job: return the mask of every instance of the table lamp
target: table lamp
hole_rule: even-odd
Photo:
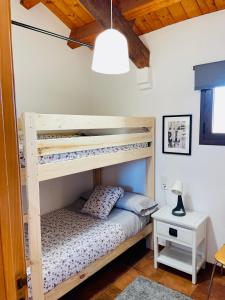
[[[176,180],[173,185],[171,189],[172,192],[178,196],[177,205],[172,211],[172,214],[176,216],[185,216],[186,214],[182,199],[183,185],[181,181],[180,180]]]

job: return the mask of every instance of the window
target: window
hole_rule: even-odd
[[[200,127],[200,144],[211,145],[225,145],[225,59],[224,61],[220,61],[198,65],[194,66],[195,76],[195,90],[201,91],[201,104]]]
[[[224,134],[225,132],[225,87],[217,87],[219,88],[215,88],[214,92],[213,107],[213,112],[212,127],[212,131],[213,133],[217,133]]]
[[[201,91],[201,106],[200,127],[200,144],[211,145],[225,145],[225,86],[219,87],[212,89],[205,89]]]

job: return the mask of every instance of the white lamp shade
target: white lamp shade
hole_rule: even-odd
[[[111,28],[106,30],[99,34],[96,39],[95,44],[92,65],[92,70],[99,73],[108,74],[121,74],[129,72],[129,64],[128,45],[127,40],[123,34],[116,30]]]
[[[177,195],[182,195],[183,191],[183,185],[181,181],[180,180],[176,180],[173,185],[171,189],[172,192]]]

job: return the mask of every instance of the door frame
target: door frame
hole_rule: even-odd
[[[20,278],[24,279],[26,275],[26,268],[24,250],[22,200],[20,178],[20,167],[18,149],[16,117],[14,83],[12,55],[11,32],[11,25],[10,0],[1,0],[0,3],[0,90],[0,179],[0,299],[10,300],[27,298],[27,287],[25,286],[18,290],[17,287],[17,279]]]

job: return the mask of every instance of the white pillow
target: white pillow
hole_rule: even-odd
[[[122,209],[130,211],[142,216],[146,216],[149,215],[154,212],[157,208],[158,204],[153,200],[146,196],[139,194],[127,192],[125,192],[123,197],[119,199],[116,203],[116,207]]]
[[[123,196],[124,192],[124,191],[121,187],[105,186],[97,186],[94,190],[90,197],[86,202],[84,206],[81,211],[83,213],[89,214],[89,215],[97,217],[101,219],[107,219],[107,218],[115,204],[118,199]]]

